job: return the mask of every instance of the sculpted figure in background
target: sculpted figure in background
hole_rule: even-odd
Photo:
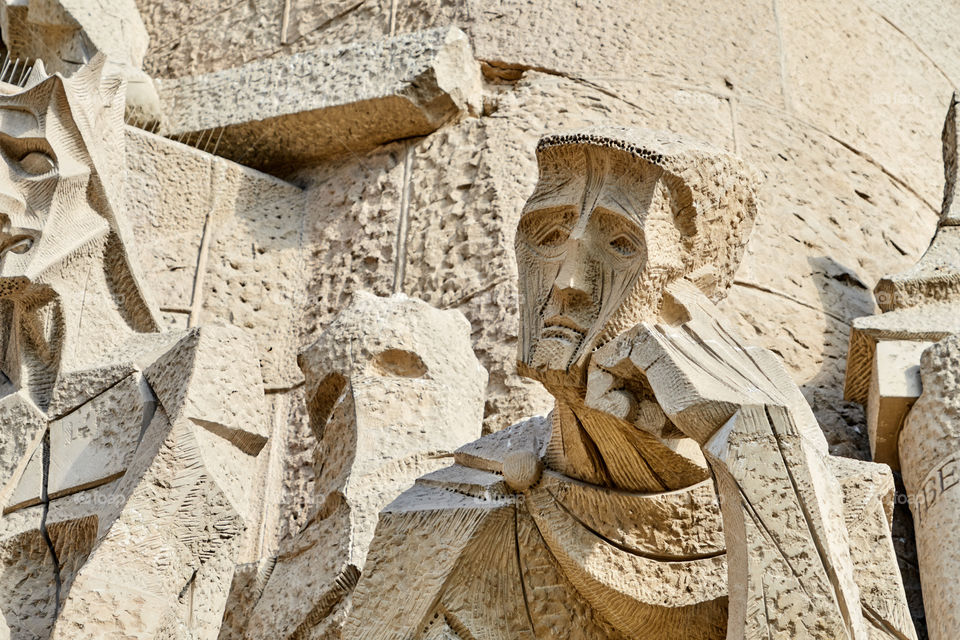
[[[124,150],[124,82],[102,75],[102,56],[67,80],[35,68],[24,89],[5,84],[0,100],[0,383],[0,638],[153,638],[208,637],[218,629],[236,557],[240,551],[253,484],[253,460],[266,441],[261,377],[252,347],[238,329],[218,328],[162,334],[138,273],[123,212]]]
[[[383,511],[343,636],[352,639],[462,638],[826,639],[915,638],[890,538],[893,483],[886,466],[832,458],[814,416],[780,362],[768,351],[751,347],[719,318],[714,306],[732,280],[756,212],[754,185],[738,161],[724,152],[660,133],[613,128],[544,137],[537,149],[541,177],[521,216],[516,241],[522,301],[519,370],[544,385],[557,401],[550,416],[528,420],[458,449],[453,466],[423,477]]]

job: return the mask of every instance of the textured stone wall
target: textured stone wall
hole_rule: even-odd
[[[426,137],[395,141],[369,151],[349,153],[286,177],[303,188],[304,209],[285,213],[299,225],[304,290],[275,341],[308,343],[359,288],[385,295],[398,291],[465,314],[472,323],[474,349],[490,373],[485,428],[492,431],[548,406],[546,394],[513,374],[517,319],[513,234],[520,206],[535,182],[534,143],[541,133],[587,124],[609,123],[666,129],[703,139],[740,154],[763,174],[762,211],[724,310],[751,340],[780,354],[815,410],[835,454],[869,457],[861,408],[842,400],[842,379],[850,319],[875,312],[872,290],[879,277],[915,263],[934,231],[942,188],[939,133],[952,89],[960,80],[960,45],[953,36],[960,21],[958,10],[938,1],[856,0],[850,2],[745,0],[735,8],[723,0],[661,2],[628,0],[340,0],[318,3],[309,0],[183,3],[137,0],[151,39],[144,67],[157,78],[185,77],[299,51],[378,39],[401,33],[455,24],[466,32],[485,76],[483,113],[459,118]],[[291,520],[311,498],[308,465],[273,469]],[[282,439],[306,462],[310,434],[295,409],[294,389],[276,409]],[[237,269],[259,278],[256,261],[209,271],[209,284],[243,295]],[[206,209],[194,206],[195,219],[181,221],[177,250],[201,245]],[[185,305],[183,284],[173,284],[173,246],[148,269]],[[906,532],[898,530],[906,582],[919,615],[919,592]],[[236,227],[232,242],[260,236],[262,223],[248,218],[247,228]],[[204,308],[228,321],[245,322],[216,309],[214,292]],[[286,281],[267,270],[260,280]]]

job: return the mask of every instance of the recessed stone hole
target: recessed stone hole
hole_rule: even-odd
[[[389,349],[378,354],[374,361],[375,368],[381,375],[411,378],[417,378],[424,377],[427,372],[427,367],[418,355],[410,351],[398,349]]]
[[[315,393],[309,400],[307,405],[311,428],[318,440],[322,438],[325,427],[346,387],[347,381],[345,377],[338,373],[330,373],[318,385]]]

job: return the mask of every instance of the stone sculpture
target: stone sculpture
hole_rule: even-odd
[[[302,530],[283,540],[275,562],[269,567],[250,567],[252,611],[248,617],[237,616],[238,606],[219,637],[255,640],[267,638],[337,637],[349,608],[350,596],[360,575],[380,510],[420,476],[448,465],[454,449],[480,436],[487,375],[471,349],[469,323],[457,310],[440,311],[419,300],[400,295],[385,299],[360,292],[298,359],[306,380],[306,402],[312,429],[319,443],[314,458],[317,492],[317,509]]]
[[[149,36],[134,0],[3,0],[0,4],[0,24],[9,56],[22,72],[32,60],[43,60],[47,70],[69,76],[91,59],[98,52],[108,57],[107,67],[110,73],[123,76],[126,81],[126,103],[128,115],[141,121],[150,122],[160,119],[161,111],[158,94],[152,80],[142,69],[149,42]]]
[[[383,510],[344,632],[344,638],[685,638],[915,638],[889,533],[893,484],[888,468],[831,457],[810,408],[773,354],[750,346],[719,318],[713,302],[725,295],[757,211],[752,177],[735,158],[719,150],[662,133],[604,128],[544,137],[537,149],[541,177],[518,222],[516,245],[522,300],[518,370],[542,383],[557,401],[550,416],[532,418],[458,449],[453,466],[427,475]]]
[[[0,95],[0,197],[3,201],[0,236],[0,371],[0,638],[183,638],[216,637],[254,492],[253,461],[267,440],[262,383],[255,347],[240,329],[229,327],[198,328],[172,333],[160,332],[132,250],[130,231],[122,210],[124,171],[124,80],[103,75],[104,58],[100,56],[68,78],[47,75],[38,63],[23,89]]]
[[[931,640],[947,640],[960,636],[960,596],[955,577],[960,559],[952,529],[960,510],[955,494],[960,432],[956,400],[960,370],[957,335],[960,331],[960,211],[954,201],[960,157],[957,142],[959,93],[953,95],[942,134],[945,181],[943,204],[938,228],[931,244],[918,263],[903,273],[887,276],[879,281],[874,294],[883,313],[855,319],[851,332],[845,394],[866,406],[872,455],[877,459],[901,470],[913,518],[928,631]]]

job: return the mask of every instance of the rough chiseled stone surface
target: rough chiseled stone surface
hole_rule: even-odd
[[[460,312],[436,310],[422,301],[401,295],[384,299],[361,291],[299,357],[306,378],[305,399],[312,433],[300,436],[311,443],[317,502],[308,520],[298,529],[289,529],[280,542],[277,554],[267,565],[251,565],[235,576],[230,619],[219,638],[303,637],[307,634],[337,634],[363,566],[380,511],[419,476],[443,467],[454,449],[480,435],[486,374],[471,349],[468,324]]]
[[[4,153],[0,190],[9,207],[0,239],[3,373],[0,421],[4,435],[0,497],[0,633],[6,638],[211,637],[219,631],[235,566],[249,556],[260,557],[263,497],[254,481],[270,431],[264,409],[264,385],[254,340],[239,326],[194,327],[184,331],[162,331],[137,255],[125,205],[125,82],[104,72],[105,58],[100,54],[70,77],[46,76],[38,66],[22,87],[5,85],[0,100],[0,128],[5,140],[28,140],[32,150]]]
[[[290,182],[279,181],[160,137],[127,129],[126,203],[142,266],[166,327],[173,330],[208,324],[234,324],[248,329],[263,373],[268,438],[256,463],[257,535],[244,538],[245,579],[234,579],[233,588],[249,594],[264,576],[263,561],[276,555],[281,540],[302,528],[318,507],[312,438],[295,354],[331,323],[356,291],[415,296],[467,316],[473,349],[489,374],[484,413],[487,433],[549,409],[549,398],[540,386],[516,375],[518,308],[513,242],[519,210],[535,183],[534,145],[541,134],[585,125],[620,124],[678,132],[739,154],[766,178],[757,193],[762,207],[733,288],[719,310],[749,341],[778,353],[812,406],[833,453],[863,458],[870,456],[863,409],[842,399],[842,380],[850,320],[876,311],[872,291],[879,278],[914,264],[933,234],[940,194],[939,132],[951,89],[960,79],[955,31],[960,19],[948,2],[871,0],[839,6],[825,0],[798,3],[747,1],[734,11],[723,1],[683,2],[475,0],[274,0],[173,3],[162,0],[134,0],[149,38],[142,66],[150,76],[188,84],[209,73],[244,79],[243,65],[285,65],[290,56],[372,45],[397,37],[415,39],[425,30],[461,28],[484,74],[480,110],[460,109],[421,138],[377,138],[377,148],[352,151],[284,173]],[[36,507],[25,507],[10,528],[22,537],[22,557],[45,563]],[[909,533],[900,517],[894,529],[913,611],[923,621]],[[5,437],[0,463],[4,475],[21,473],[6,451],[35,450],[39,441],[27,423]],[[63,551],[64,564],[83,561],[89,523]],[[104,5],[73,1],[27,3],[36,7]],[[3,475],[0,497],[18,488]],[[141,51],[140,31],[126,38]],[[36,24],[62,24],[36,13]],[[72,522],[74,504],[57,518]],[[117,379],[99,369],[91,379]],[[530,523],[519,523],[521,535],[530,535]],[[26,5],[10,2],[23,19]]]
[[[478,112],[481,99],[480,71],[466,36],[457,28],[441,28],[394,37],[382,41],[366,42],[252,62],[240,67],[187,78],[157,81],[165,112],[162,132],[192,141],[216,137],[216,148],[221,156],[274,172],[287,172],[331,157],[366,150],[392,140],[428,135],[463,111]]]
[[[465,31],[486,75],[483,115],[451,123],[422,140],[401,141],[300,171],[297,182],[306,185],[305,255],[308,302],[301,336],[323,327],[343,307],[352,291],[366,289],[383,296],[398,290],[465,313],[473,326],[474,346],[490,376],[484,428],[492,431],[549,406],[544,391],[514,375],[517,314],[511,241],[519,205],[532,188],[535,175],[531,151],[539,133],[586,124],[617,123],[679,131],[740,154],[765,175],[759,194],[762,208],[741,269],[722,310],[750,340],[778,353],[810,402],[834,453],[866,458],[869,450],[862,408],[841,396],[850,319],[875,312],[872,289],[881,276],[913,265],[933,234],[940,195],[939,124],[953,84],[960,81],[951,33],[956,16],[942,4],[925,2],[915,10],[884,0],[837,8],[831,3],[748,3],[735,13],[723,2],[628,5],[612,0],[595,7],[572,1],[484,3],[429,0],[314,3],[292,0],[283,34],[284,1],[178,7],[152,0],[138,0],[153,41],[144,66],[162,78],[198,75],[265,58],[454,24]],[[913,609],[920,616],[918,584],[907,582]],[[896,541],[904,559],[911,556],[906,532]],[[291,470],[291,492],[308,490]]]

